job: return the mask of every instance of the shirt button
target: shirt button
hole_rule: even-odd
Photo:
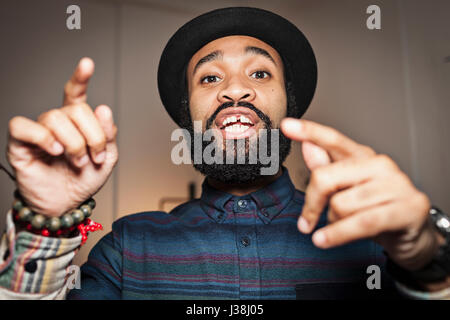
[[[241,240],[241,244],[245,247],[249,246],[250,244],[250,239],[247,237],[242,237]]]
[[[4,254],[3,259],[5,262],[8,258],[10,254],[9,248],[8,250],[7,248]]]
[[[34,273],[35,272],[37,268],[37,264],[35,260],[31,261],[25,264],[24,268],[26,272],[30,273]]]
[[[225,216],[223,215],[225,214],[221,213],[216,217],[220,220]]]
[[[238,206],[241,208],[246,208],[247,206],[247,201],[245,200],[239,200],[238,202]]]
[[[263,210],[262,213],[264,217],[269,217],[269,213],[267,211]]]

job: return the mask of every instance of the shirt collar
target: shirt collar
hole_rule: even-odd
[[[207,179],[205,179],[202,185],[201,205],[206,214],[219,223],[223,221],[224,214],[231,209],[225,205],[232,199],[237,201],[241,198],[249,199],[250,198],[254,200],[258,208],[258,216],[267,224],[285,208],[293,198],[295,192],[295,188],[289,176],[287,168],[282,167],[282,175],[273,182],[263,188],[244,196],[240,197],[215,189],[207,183]]]

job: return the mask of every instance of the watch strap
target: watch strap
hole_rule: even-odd
[[[421,290],[424,283],[435,283],[444,281],[450,274],[450,217],[443,212],[438,207],[433,206],[430,210],[430,217],[434,226],[437,230],[445,239],[445,243],[439,247],[437,252],[431,261],[431,262],[419,270],[411,271],[404,269],[392,261],[389,257],[386,252],[384,252],[387,257],[386,268],[388,273],[401,283],[413,289]]]

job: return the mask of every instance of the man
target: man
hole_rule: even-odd
[[[158,73],[158,84],[163,104],[173,119],[193,137],[214,129],[213,157],[224,155],[236,160],[241,152],[248,161],[255,145],[265,144],[272,156],[276,153],[280,165],[273,174],[261,174],[268,165],[259,158],[253,163],[194,162],[197,169],[206,175],[201,198],[181,205],[168,214],[161,212],[145,212],[125,217],[113,223],[113,230],[95,246],[82,270],[81,287],[67,293],[66,270],[82,238],[73,232],[50,237],[30,232],[43,227],[32,220],[29,230],[22,230],[21,215],[8,214],[8,231],[1,244],[0,280],[2,297],[13,298],[130,299],[248,299],[343,298],[391,296],[389,274],[381,274],[383,284],[380,290],[368,290],[368,266],[381,266],[384,260],[383,249],[389,259],[389,269],[400,290],[409,296],[440,298],[448,296],[449,276],[442,259],[437,259],[448,246],[448,241],[429,220],[430,202],[388,156],[376,154],[370,147],[361,145],[333,129],[310,121],[298,120],[306,110],[314,94],[317,74],[314,54],[304,35],[287,20],[267,11],[251,8],[228,8],[209,12],[185,24],[169,41],[162,55]],[[90,59],[82,59],[66,87],[63,107],[45,112],[35,121],[20,117],[11,119],[9,131],[8,159],[15,171],[19,198],[37,216],[42,215],[52,223],[65,220],[52,219],[77,208],[98,191],[107,179],[119,157],[115,139],[117,131],[109,107],[101,105],[93,111],[86,103],[87,83],[93,72],[94,64]],[[305,193],[295,190],[286,169],[281,166],[290,149],[289,139],[301,141],[305,162],[311,170],[311,178]],[[204,157],[210,145],[200,147]]]

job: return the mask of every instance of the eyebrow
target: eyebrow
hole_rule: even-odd
[[[271,55],[266,50],[259,47],[252,46],[248,46],[245,48],[245,52],[248,54],[254,54],[261,55],[267,58],[271,61],[276,65],[277,65],[275,61]]]
[[[223,52],[219,50],[218,51],[214,51],[207,55],[201,58],[194,67],[193,73],[194,75],[196,71],[201,65],[214,60],[221,59],[223,55]]]
[[[220,59],[223,57],[223,52],[219,50],[215,51],[214,51],[203,57],[197,62],[193,70],[193,74],[194,76],[196,72],[199,67],[205,63]],[[244,51],[247,54],[253,54],[260,55],[268,59],[276,65],[277,65],[275,61],[271,55],[266,50],[259,47],[251,46],[247,46]]]

